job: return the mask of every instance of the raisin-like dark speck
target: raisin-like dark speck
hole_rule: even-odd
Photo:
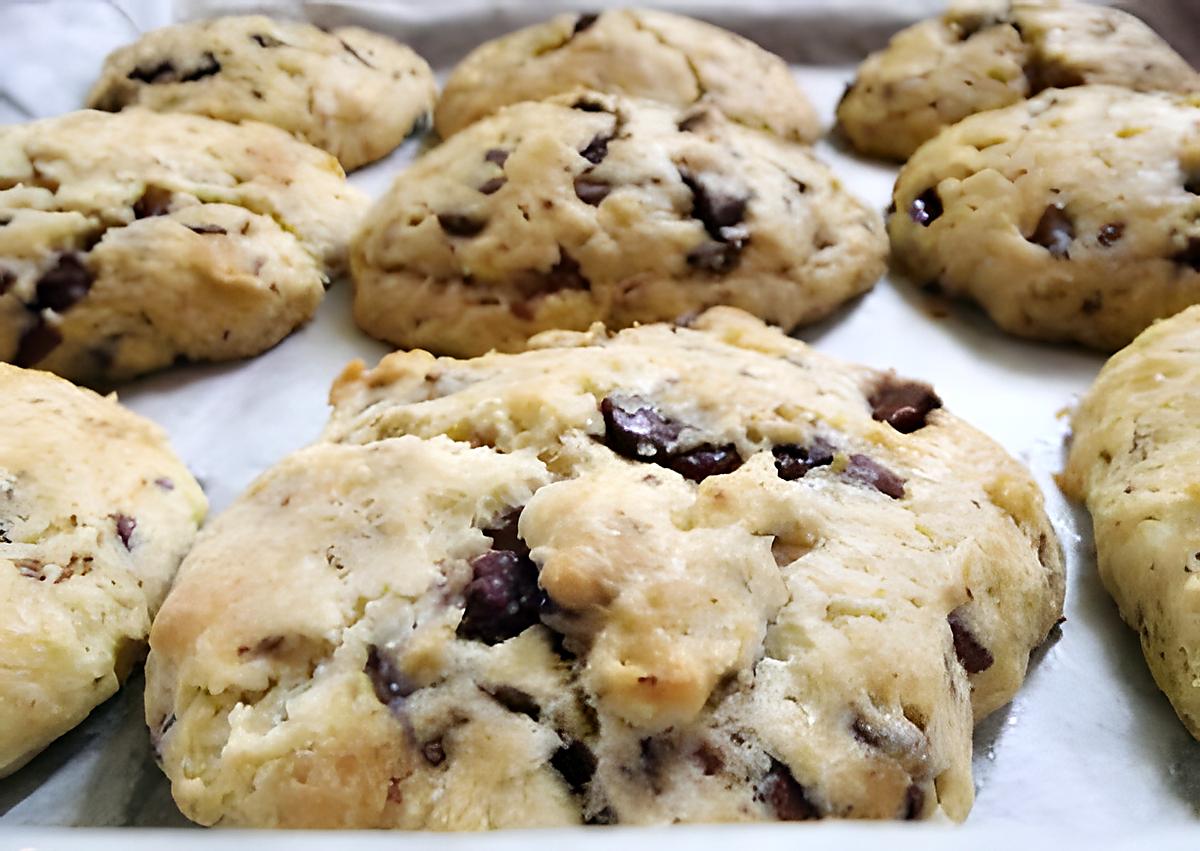
[[[1110,247],[1120,240],[1123,236],[1125,228],[1125,223],[1115,222],[1104,225],[1100,230],[1097,237],[1099,244],[1105,247]]]

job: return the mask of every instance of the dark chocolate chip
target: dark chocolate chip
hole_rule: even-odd
[[[476,219],[467,215],[451,213],[439,213],[436,217],[443,231],[452,236],[471,237],[476,235],[482,231],[486,225],[485,221]]]
[[[572,31],[572,36],[577,35],[593,26],[600,16],[596,13],[584,13],[579,16],[576,21]]]
[[[390,658],[377,646],[371,644],[366,663],[363,670],[371,682],[375,695],[380,702],[395,710],[403,700],[416,691],[416,686],[406,674],[396,666]]]
[[[993,654],[981,644],[975,635],[967,625],[959,609],[956,609],[949,614],[947,618],[952,634],[956,657],[968,674],[980,673],[990,668],[994,662]]]
[[[579,263],[568,254],[560,249],[560,259],[538,282],[538,292],[543,294],[565,290],[588,290],[591,286],[590,282],[582,273]]]
[[[519,520],[522,510],[518,508],[510,511],[502,516],[490,527],[482,531],[492,540],[492,550],[503,550],[515,553],[522,558],[528,558],[530,552],[528,547],[519,536]]]
[[[608,144],[614,136],[610,133],[599,133],[594,136],[585,148],[580,151],[580,155],[585,159],[593,164],[600,164],[608,154]]]
[[[221,71],[221,65],[212,52],[206,51],[202,56],[201,61],[196,67],[180,77],[180,82],[194,82],[207,77],[215,75]]]
[[[832,445],[822,438],[817,437],[807,447],[796,444],[781,444],[772,449],[777,473],[782,480],[790,481],[802,478],[812,469],[832,464],[836,451]]]
[[[613,188],[610,184],[582,174],[574,180],[574,189],[578,198],[585,203],[596,207],[609,195]]]
[[[222,235],[227,234],[226,229],[220,226],[211,224],[201,224],[203,225],[187,226],[189,230],[201,235]]]
[[[804,788],[794,777],[786,765],[772,758],[771,768],[764,777],[757,792],[757,798],[767,804],[775,814],[776,818],[782,821],[799,821],[816,819],[821,817],[817,807],[810,801]]]
[[[595,755],[587,745],[579,741],[572,741],[557,750],[551,758],[551,764],[563,778],[573,793],[582,794],[595,772],[597,761]]]
[[[725,273],[736,267],[740,259],[741,251],[745,243],[744,239],[730,242],[705,242],[689,252],[686,257],[686,262],[692,267],[718,273]]]
[[[1184,186],[1185,190],[1191,194],[1200,195],[1200,175],[1194,175],[1186,180]]]
[[[605,443],[616,453],[633,460],[654,463],[672,470],[697,483],[710,476],[730,473],[740,467],[742,461],[733,444],[717,446],[707,443],[685,450],[678,445],[678,438],[684,426],[663,416],[638,398],[622,398],[608,397],[601,401],[601,411],[605,424]]]
[[[366,59],[349,44],[340,38],[339,41],[345,52],[349,53],[353,58],[366,67],[373,69],[375,66]]]
[[[1172,257],[1173,261],[1178,264],[1189,266],[1195,271],[1200,272],[1200,238],[1196,237],[1190,237],[1188,241],[1187,247]]]
[[[845,477],[871,486],[881,493],[894,499],[899,499],[903,497],[905,492],[905,480],[867,456],[860,454],[849,455],[848,464],[844,472]]]
[[[127,76],[128,79],[152,85],[165,82],[173,81],[175,74],[175,67],[170,60],[165,60],[153,65],[135,67]]]
[[[16,274],[7,269],[0,269],[0,296],[5,295],[17,280]]]
[[[466,588],[464,614],[456,633],[461,637],[493,645],[518,635],[538,623],[542,602],[546,595],[538,586],[536,564],[515,552],[504,550],[491,550],[472,559],[473,578]]]
[[[39,279],[36,286],[36,302],[30,306],[32,310],[50,309],[60,313],[67,310],[87,295],[93,282],[93,277],[77,253],[67,253],[60,255],[55,266],[45,272]]]
[[[484,155],[484,160],[497,165],[503,167],[511,153],[505,149],[493,148],[486,151]]]
[[[608,112],[608,110],[603,104],[588,100],[584,97],[572,104],[572,109],[592,113]]]
[[[1081,312],[1086,315],[1093,315],[1101,310],[1103,302],[1101,294],[1095,293],[1085,298],[1081,304]]]
[[[1029,240],[1046,248],[1055,259],[1069,259],[1069,249],[1075,235],[1073,222],[1061,206],[1053,204],[1046,207]]]
[[[137,219],[160,216],[168,212],[172,197],[172,191],[153,185],[148,185],[144,190],[142,196],[133,204],[133,211]]]
[[[502,685],[486,691],[487,693],[508,710],[514,713],[525,715],[535,721],[540,720],[540,706],[532,695],[514,687],[506,685]]]
[[[127,515],[122,514],[110,515],[114,521],[117,534],[126,550],[131,550],[131,538],[137,525],[136,519]]]
[[[724,762],[719,752],[707,744],[701,744],[696,750],[693,755],[699,765],[705,776],[713,776],[722,770],[724,766]]]
[[[940,196],[935,187],[930,187],[917,196],[909,206],[908,213],[913,222],[924,227],[928,227],[943,214],[944,210]]]
[[[928,384],[914,381],[905,381],[889,375],[885,377],[869,396],[868,403],[871,407],[873,420],[886,422],[900,433],[908,434],[924,427],[929,413],[942,406],[942,401]]]
[[[718,447],[705,444],[699,447],[679,454],[670,459],[666,466],[693,482],[700,482],[711,476],[732,473],[741,466],[742,461],[733,443]]]
[[[903,820],[914,820],[920,817],[924,809],[925,797],[924,789],[913,782],[907,788],[905,792],[903,808]]]
[[[12,361],[15,365],[21,367],[31,367],[40,362],[52,352],[62,341],[61,333],[53,326],[48,324],[39,317],[36,323],[24,333],[20,339],[17,351]]]
[[[434,766],[439,766],[445,761],[446,755],[442,738],[438,738],[424,743],[421,747],[421,751],[423,756],[428,763]]]
[[[253,34],[249,37],[262,48],[272,48],[284,45],[284,42],[268,34]]]
[[[1110,247],[1122,238],[1125,228],[1125,224],[1117,222],[1104,225],[1100,230],[1098,236],[1098,242],[1105,247]]]
[[[505,185],[508,180],[504,177],[495,177],[486,181],[478,187],[478,191],[482,194],[487,195],[493,194]]]
[[[681,169],[679,173],[682,180],[692,193],[693,198],[691,216],[701,221],[705,229],[714,240],[723,241],[744,236],[742,233],[730,234],[728,230],[740,224],[744,218],[749,198],[744,195],[738,195],[709,187],[705,179]]]

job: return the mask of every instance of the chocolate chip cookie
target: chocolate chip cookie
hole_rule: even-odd
[[[1058,545],[1029,474],[991,440],[948,413],[929,386],[828,358],[737,310],[717,307],[685,327],[652,324],[619,332],[547,332],[530,351],[459,361],[416,351],[389,355],[373,371],[353,364],[332,388],[335,412],[321,444],[298,452],[267,473],[202,535],[153,628],[147,718],[179,806],[192,820],[227,825],[466,829],[587,823],[965,817],[972,803],[972,724],[1013,697],[1036,647],[1060,616],[1064,580]]]
[[[767,130],[791,140],[812,142],[822,133],[815,110],[783,61],[745,38],[697,20],[658,11],[638,9],[614,9],[595,14],[561,14],[539,25],[523,29],[480,46],[467,56],[451,73],[435,108],[435,128],[444,139],[505,105],[585,89],[654,100],[678,107],[713,106],[732,120],[752,128]]]
[[[803,146],[735,124],[710,107],[686,110],[610,95],[589,93],[509,106],[454,136],[419,159],[372,209],[352,246],[356,320],[367,333],[397,345],[462,356],[522,348],[528,336],[550,328],[584,329],[597,320],[614,327],[667,319],[718,304],[737,306],[788,329],[822,318],[849,299],[871,288],[883,271],[887,247],[880,217],[844,190],[836,178]]]
[[[1196,485],[1197,442],[1200,437],[1200,399],[1195,390],[1200,367],[1200,307],[1192,307],[1151,327],[1109,360],[1073,415],[1073,438],[1062,485],[1071,496],[1085,502],[1092,516],[1100,578],[1117,603],[1124,620],[1139,633],[1144,655],[1156,681],[1192,735],[1200,738],[1200,627],[1195,614],[1200,596],[1200,531],[1196,523],[1200,501]]]
[[[1021,336],[1078,343],[1110,351],[1127,343],[1155,319],[1175,313],[1200,298],[1200,97],[1131,92],[1115,87],[1089,86],[1045,93],[1026,102],[968,118],[920,149],[901,171],[894,192],[895,210],[888,223],[894,254],[918,284],[977,301],[1004,330]]]
[[[347,172],[386,155],[429,119],[437,89],[429,64],[409,48],[385,36],[355,27],[345,27],[326,32],[312,25],[252,15],[197,21],[150,31],[134,43],[111,53],[87,100],[90,107],[114,112],[133,105],[164,112],[187,112],[235,122],[254,120],[276,125],[337,156]]]
[[[5,403],[0,423],[0,600],[5,614],[0,629],[0,777],[18,769],[53,740],[72,728],[115,691],[144,652],[150,623],[206,512],[206,501],[195,480],[171,450],[161,429],[115,403],[49,374],[0,364],[0,391]]]
[[[348,185],[335,158],[273,127],[256,123],[237,125],[196,116],[131,110],[116,114],[88,111],[0,129],[0,360],[56,372],[78,382],[108,383],[164,367],[177,360],[222,360],[255,355],[273,346],[314,313],[332,276],[343,270],[348,237],[366,206],[366,197]]]
[[[972,114],[1013,104],[1049,88],[1064,88],[1088,84],[1111,84],[1138,91],[1190,92],[1200,90],[1200,76],[1170,46],[1140,20],[1118,9],[1084,3],[1019,0],[972,0],[955,4],[941,18],[920,23],[898,33],[886,49],[868,56],[837,110],[840,129],[854,148],[871,156],[903,160],[942,129]]]

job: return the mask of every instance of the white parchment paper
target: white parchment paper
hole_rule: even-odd
[[[946,306],[890,275],[833,319],[798,335],[826,352],[932,381],[950,408],[996,438],[1034,470],[1068,555],[1068,619],[1059,636],[1038,654],[1018,699],[983,723],[976,733],[976,807],[959,836],[983,847],[999,847],[997,836],[1031,836],[1031,829],[1055,829],[1059,844],[1094,847],[1132,843],[1146,829],[1192,828],[1173,837],[1180,847],[1200,838],[1200,746],[1184,732],[1142,663],[1137,642],[1098,583],[1087,514],[1065,502],[1051,478],[1061,467],[1066,410],[1091,381],[1104,358],[1082,350],[1025,342],[1004,336],[971,308]],[[530,0],[445,0],[246,3],[241,0],[186,0],[174,6],[147,0],[0,2],[0,122],[54,114],[78,107],[105,54],[142,30],[175,19],[263,7],[326,24],[361,23],[408,40],[442,71],[481,40],[578,4]],[[374,363],[387,349],[356,331],[349,314],[349,288],[343,281],[334,287],[311,324],[256,360],[174,369],[122,388],[122,401],[167,428],[175,446],[204,484],[215,514],[226,506],[255,475],[316,436],[326,417],[325,397],[331,379],[354,357]],[[78,832],[67,835],[17,831],[14,826],[183,826],[162,776],[153,764],[141,715],[141,676],[17,775],[0,782],[0,847],[19,842],[65,847],[123,847],[125,834]],[[700,15],[754,37],[797,64],[796,72],[828,120],[857,59],[903,24],[941,8],[941,0],[753,0],[735,4],[678,0],[654,4]],[[832,826],[803,834],[811,847],[840,847],[866,840],[939,848],[949,844],[938,828]],[[818,149],[850,188],[881,209],[889,202],[895,169],[853,158],[824,141]],[[1138,8],[1183,47],[1200,41],[1200,0],[1150,0]],[[412,140],[389,159],[353,175],[352,181],[378,196],[412,157],[418,144]],[[778,831],[730,829],[676,834],[727,845],[739,836],[777,848]],[[647,848],[662,841],[661,834],[633,832],[630,844]],[[214,833],[202,842],[233,842],[232,834]],[[510,836],[486,840],[497,847],[515,846]],[[1171,844],[1164,834],[1152,846]]]

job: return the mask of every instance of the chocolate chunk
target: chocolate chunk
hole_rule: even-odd
[[[653,463],[673,470],[691,481],[699,482],[710,476],[729,473],[741,466],[742,460],[733,444],[717,446],[707,442],[684,451],[677,442],[684,426],[663,416],[636,397],[619,399],[614,397],[608,397],[601,401],[601,412],[605,422],[605,442],[615,453],[634,460]]]
[[[708,444],[704,444],[699,447],[674,456],[666,466],[693,482],[700,482],[710,476],[732,473],[741,466],[742,461],[733,443],[718,447]]]
[[[613,138],[612,134],[601,133],[595,135],[584,149],[580,150],[580,155],[585,159],[593,164],[600,164],[608,154],[608,143]]]
[[[0,296],[6,294],[17,280],[16,274],[7,269],[0,269]]]
[[[483,530],[484,534],[492,539],[492,550],[503,550],[515,553],[522,558],[529,558],[529,548],[519,536],[519,520],[521,513],[521,509],[517,508],[505,514],[492,526]]]
[[[1103,302],[1101,294],[1095,293],[1085,298],[1081,304],[1081,312],[1086,315],[1093,315],[1101,310]]]
[[[920,817],[924,809],[925,795],[923,788],[912,782],[907,788],[905,792],[903,807],[903,820],[914,820]]]
[[[699,765],[705,776],[713,776],[722,770],[724,766],[724,762],[719,752],[707,744],[701,744],[696,750],[693,755]]]
[[[791,481],[804,477],[811,469],[832,464],[836,451],[832,445],[822,438],[816,437],[809,446],[801,446],[797,444],[781,444],[772,449],[777,473],[782,480]]]
[[[473,237],[482,231],[486,225],[485,221],[478,220],[467,215],[450,213],[439,213],[436,217],[443,231],[452,236]]]
[[[535,721],[539,721],[540,713],[540,707],[535,699],[529,694],[512,686],[503,685],[487,690],[487,693],[508,710],[515,713],[525,715]]]
[[[151,85],[173,81],[176,69],[171,60],[164,60],[154,65],[136,67],[127,75],[127,79],[133,80]]]
[[[846,478],[866,484],[874,488],[878,491],[894,499],[899,499],[904,496],[905,488],[905,480],[865,455],[859,454],[849,455],[848,464],[843,474]]]
[[[1073,222],[1061,206],[1052,204],[1046,207],[1029,241],[1045,247],[1055,259],[1069,259],[1069,249],[1075,235]]]
[[[180,82],[194,82],[209,76],[215,75],[221,71],[221,66],[212,52],[207,51],[202,55],[201,62],[194,68],[185,74],[180,78]]]
[[[189,230],[201,235],[223,235],[227,234],[226,229],[220,226],[211,224],[203,224],[194,226],[187,226]]]
[[[584,97],[572,104],[572,109],[592,113],[608,112],[608,110],[603,104],[588,100]]]
[[[504,177],[495,177],[486,181],[478,187],[478,191],[482,194],[489,195],[497,191],[505,185],[508,180]]]
[[[740,224],[744,218],[749,198],[744,195],[737,195],[709,187],[704,179],[681,169],[679,173],[682,180],[692,193],[693,198],[691,216],[701,221],[705,229],[714,240],[723,241],[744,236],[740,228],[736,234],[730,234],[728,230]]]
[[[117,534],[126,550],[131,550],[131,538],[137,525],[136,519],[123,514],[110,515],[114,521]]]
[[[538,587],[536,566],[527,558],[509,550],[492,550],[472,559],[473,578],[466,588],[464,614],[457,631],[458,636],[494,645],[518,635],[539,622],[540,609],[546,594]]]
[[[376,645],[370,645],[366,663],[363,670],[370,680],[377,699],[395,711],[402,701],[417,690],[415,685],[407,675]]]
[[[53,326],[48,324],[39,317],[38,321],[21,336],[17,351],[13,359],[14,365],[27,368],[40,362],[52,352],[62,341],[61,333]]]
[[[284,42],[270,35],[264,34],[253,34],[249,37],[262,48],[272,48],[284,45]]]
[[[689,252],[686,257],[686,262],[692,267],[718,273],[725,273],[736,267],[740,259],[741,251],[745,243],[744,239],[731,242],[705,242]]]
[[[1110,247],[1122,238],[1125,228],[1125,223],[1110,223],[1103,226],[1100,230],[1097,238],[1100,245],[1106,247]]]
[[[36,302],[30,306],[32,310],[50,309],[60,313],[67,310],[87,295],[94,278],[77,253],[67,253],[59,256],[58,262],[40,277],[36,286]]]
[[[942,215],[944,211],[943,204],[935,187],[930,187],[924,191],[913,200],[909,207],[908,213],[913,222],[924,227],[928,226]]]
[[[486,151],[484,155],[484,160],[497,165],[503,167],[511,153],[505,149],[493,148]]]
[[[576,21],[572,31],[572,36],[577,35],[593,26],[600,16],[596,13],[584,13],[579,16]]]
[[[538,283],[537,292],[542,294],[567,290],[588,290],[591,286],[590,282],[582,273],[581,268],[577,261],[561,249],[560,260],[548,272],[543,275]]]
[[[956,657],[968,674],[980,673],[990,668],[994,662],[994,658],[989,650],[981,644],[964,620],[960,609],[956,609],[949,614],[947,618],[952,634]]]
[[[163,490],[168,491],[173,491],[175,486],[171,479],[164,477],[159,477],[154,480],[154,484]]]
[[[582,175],[574,179],[574,187],[577,197],[586,204],[597,206],[607,197],[612,190],[612,185],[586,175]]]
[[[579,741],[572,741],[557,750],[551,758],[551,764],[564,779],[573,793],[582,794],[595,772],[597,761],[595,755],[587,745]]]
[[[1172,257],[1172,259],[1175,263],[1188,266],[1195,271],[1200,272],[1200,238],[1196,237],[1190,237],[1186,248]]]
[[[1200,175],[1193,175],[1186,180],[1184,186],[1185,190],[1191,194],[1200,195]]]
[[[154,185],[147,185],[144,190],[142,196],[133,204],[133,211],[137,219],[160,216],[167,213],[173,196],[171,191]]]
[[[446,755],[442,738],[440,738],[424,743],[421,747],[421,751],[423,756],[427,762],[434,766],[439,766],[445,761]]]
[[[872,392],[868,399],[874,420],[886,422],[900,433],[909,434],[925,426],[928,414],[933,410],[942,407],[942,401],[929,385],[921,382],[900,380],[893,376],[886,376]]]
[[[816,819],[820,817],[818,809],[808,798],[805,789],[796,780],[788,768],[778,760],[772,759],[771,767],[761,782],[756,797],[767,804],[773,811],[777,819],[784,821],[799,821]]]
[[[374,65],[366,59],[349,44],[344,39],[338,39],[344,51],[350,54],[353,58],[366,67],[374,69]]]

